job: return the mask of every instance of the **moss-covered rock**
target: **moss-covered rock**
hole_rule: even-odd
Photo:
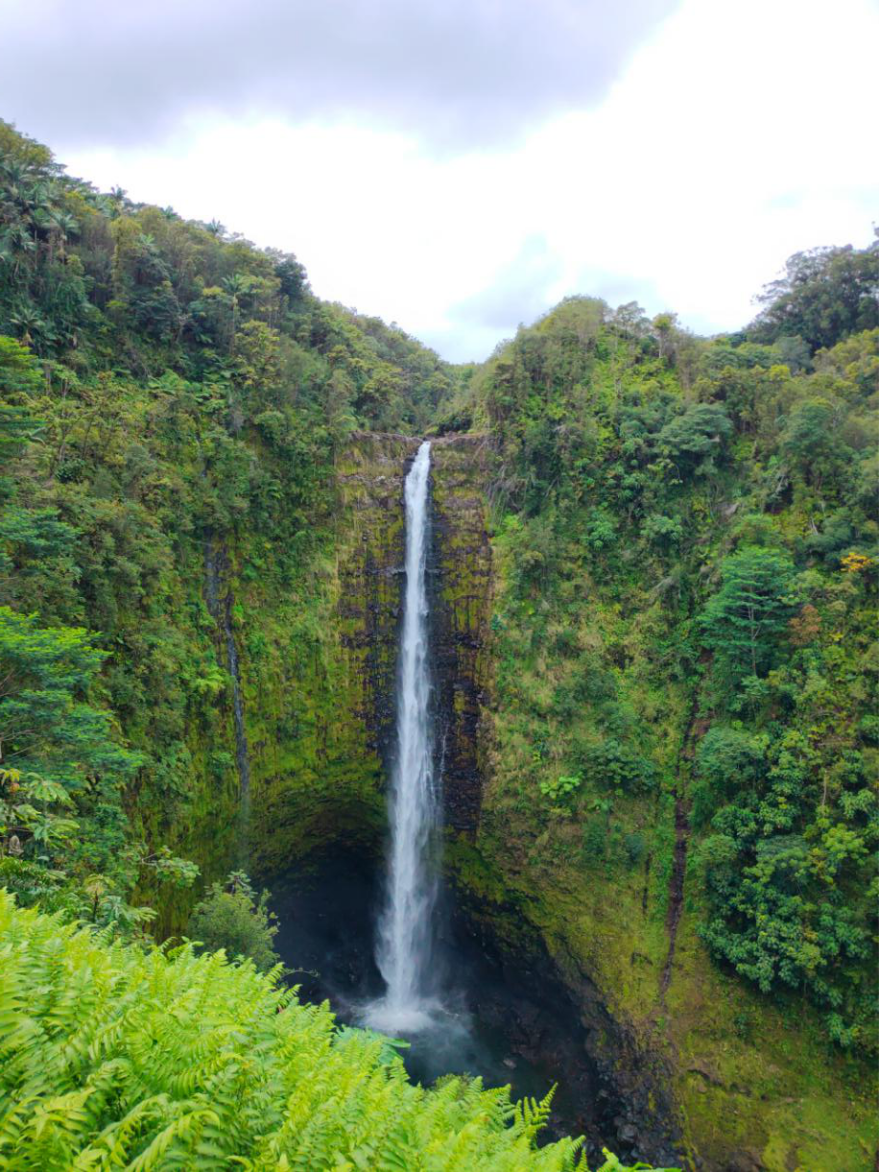
[[[434,440],[432,469],[434,641],[437,658],[437,718],[444,745],[445,802],[450,833],[446,862],[473,917],[490,917],[494,933],[524,957],[537,939],[590,1029],[590,1053],[633,1108],[623,1125],[641,1135],[678,1136],[693,1169],[834,1172],[871,1168],[875,1136],[871,1071],[829,1048],[810,1011],[780,1010],[717,968],[697,935],[692,876],[685,872],[673,963],[669,966],[669,895],[675,859],[675,802],[669,786],[687,768],[686,735],[691,708],[684,681],[668,686],[661,705],[648,682],[638,648],[651,633],[652,612],[622,612],[596,582],[583,587],[577,638],[588,654],[609,646],[624,648],[618,680],[641,720],[641,741],[663,775],[664,788],[617,797],[613,815],[623,839],[636,835],[645,847],[625,863],[583,850],[570,820],[536,818],[510,780],[531,767],[533,751],[496,680],[510,651],[508,585],[515,568],[505,536],[489,537],[488,447],[477,435]],[[335,842],[376,851],[386,827],[384,786],[393,733],[395,667],[404,553],[403,480],[419,441],[408,436],[359,434],[336,460],[330,515],[315,522],[324,530],[321,555],[310,560],[288,596],[248,570],[254,554],[246,539],[230,548],[221,591],[231,590],[250,772],[250,867],[265,879]],[[190,740],[195,771],[186,826],[176,827],[177,840],[212,875],[233,862],[239,824],[231,692],[219,696],[211,726],[192,725]],[[529,689],[528,702],[541,711],[559,691],[552,658],[519,654],[514,665],[518,686]],[[216,657],[225,664],[221,623],[214,624]]]
[[[443,764],[444,803],[447,823],[455,829],[474,834],[478,823],[482,788],[479,762],[480,722],[488,707],[486,691],[491,667],[487,659],[487,637],[491,600],[491,549],[488,533],[486,488],[487,466],[487,442],[483,437],[451,435],[434,441],[432,449],[433,570],[432,581],[433,645],[438,693],[439,738]]]
[[[246,609],[260,632],[263,658],[271,656],[271,670],[260,670],[259,679],[248,676],[248,661],[243,658],[252,790],[250,839],[253,871],[265,877],[279,872],[336,838],[366,849],[377,845],[385,828],[384,776],[393,728],[393,694],[405,540],[403,481],[418,442],[403,435],[355,435],[335,463],[335,503],[328,527],[327,556],[314,570],[306,591],[297,598],[252,600]]]

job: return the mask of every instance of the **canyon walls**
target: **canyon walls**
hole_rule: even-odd
[[[535,989],[563,987],[588,1039],[588,1060],[598,1065],[616,1116],[605,1121],[623,1155],[629,1149],[656,1158],[675,1150],[689,1152],[687,1168],[785,1172],[807,1156],[809,1169],[835,1169],[840,1135],[853,1170],[869,1113],[856,1090],[856,1070],[845,1058],[822,1051],[808,1025],[794,1036],[778,1012],[710,962],[685,899],[694,876],[682,874],[674,963],[669,967],[668,911],[675,845],[675,804],[663,793],[618,799],[613,815],[647,842],[647,853],[629,864],[591,853],[574,840],[571,820],[537,818],[538,793],[526,801],[511,779],[526,769],[536,746],[519,736],[497,682],[506,640],[518,638],[505,588],[512,570],[509,547],[490,534],[488,495],[491,454],[483,437],[438,437],[432,450],[432,545],[429,569],[435,662],[435,711],[443,760],[447,868],[473,932],[489,934],[511,970],[522,971]],[[403,435],[358,433],[337,456],[323,543],[296,590],[285,596],[246,572],[246,551],[229,547],[213,602],[218,660],[228,662],[227,623],[237,648],[250,784],[249,867],[263,882],[334,847],[379,858],[387,829],[385,776],[392,744],[396,659],[404,554],[403,481],[419,441]],[[236,758],[233,693],[220,700],[231,772],[215,792],[220,811],[211,809],[210,780],[200,800],[215,838],[207,843],[196,827],[190,842],[201,843],[206,874],[227,870],[236,814],[228,799]],[[610,620],[597,583],[592,595],[576,600],[580,639],[587,648],[598,647]],[[527,703],[543,704],[539,674],[532,673]],[[637,684],[637,662],[628,672]]]
[[[393,727],[394,679],[404,553],[403,478],[418,441],[398,435],[355,435],[336,461],[333,505],[327,525],[326,553],[307,598],[302,598],[298,637],[286,639],[287,653],[279,655],[272,687],[273,704],[267,713],[264,697],[254,688],[254,705],[264,726],[261,735],[252,735],[252,847],[254,872],[268,878],[337,839],[348,843],[352,850],[377,851],[386,827],[384,780]]]
[[[489,632],[491,597],[491,552],[487,519],[487,441],[481,436],[442,437],[432,444],[433,548],[432,607],[435,617],[433,639],[437,691],[438,737],[441,746],[444,806],[447,827],[473,837],[478,825],[482,788],[480,753],[484,740],[481,723],[487,714],[487,693],[491,669],[487,639]]]
[[[271,671],[255,672],[246,629],[238,632],[248,739],[251,798],[250,847],[254,872],[269,877],[334,839],[350,842],[352,849],[376,850],[385,831],[384,776],[392,746],[396,657],[404,558],[403,480],[419,442],[403,435],[363,433],[354,435],[335,463],[336,503],[332,511],[326,560],[313,576],[310,593],[297,614],[295,602],[266,599],[263,607],[250,600],[245,611],[263,632],[261,657],[268,658],[265,635],[280,628],[285,616],[302,631],[295,641],[288,636],[276,645]],[[486,516],[485,443],[478,436],[443,437],[433,442],[431,483],[433,522],[428,574],[434,620],[435,712],[444,771],[444,801],[447,825],[474,835],[480,807],[479,730],[490,668],[486,647],[490,603],[491,555]],[[317,620],[304,625],[303,614]]]

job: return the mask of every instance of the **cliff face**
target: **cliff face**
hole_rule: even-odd
[[[280,658],[273,688],[275,719],[269,723],[265,695],[254,694],[248,724],[252,754],[251,847],[255,872],[269,877],[336,839],[358,849],[376,850],[385,828],[384,776],[393,730],[393,696],[405,542],[403,481],[418,441],[398,435],[356,435],[336,463],[336,493],[325,565],[313,584],[314,594],[303,602],[312,621]]]
[[[375,851],[385,830],[385,782],[393,748],[397,652],[405,554],[404,480],[420,441],[396,434],[358,434],[338,459],[330,557],[308,606],[319,615],[319,640],[312,647],[306,639],[278,660],[278,673],[270,688],[244,683],[251,786],[250,841],[252,870],[269,877],[334,840]],[[432,538],[430,555],[438,749],[443,759],[445,819],[454,830],[475,834],[481,801],[480,734],[489,668],[486,646],[490,602],[491,552],[486,525],[485,444],[477,437],[453,436],[434,441],[431,478]],[[253,617],[264,629],[267,616]],[[247,660],[242,658],[242,670],[247,681]]]
[[[472,925],[484,925],[517,970],[533,973],[536,981],[561,978],[588,1036],[587,1051],[604,1077],[610,1101],[625,1104],[621,1115],[608,1122],[619,1152],[631,1147],[656,1162],[686,1151],[685,1166],[723,1172],[786,1172],[793,1168],[870,1168],[871,1113],[869,1083],[857,1061],[827,1048],[808,1014],[798,1023],[714,964],[697,934],[698,915],[687,899],[698,878],[677,862],[679,808],[670,796],[631,799],[631,816],[639,825],[656,827],[656,854],[621,872],[586,855],[572,867],[558,847],[571,832],[563,822],[532,846],[520,840],[497,781],[522,756],[515,729],[493,682],[503,652],[491,620],[494,609],[506,615],[505,580],[510,571],[508,553],[489,537],[487,521],[490,449],[480,436],[458,436],[434,442],[433,454],[434,579],[438,709],[445,720],[445,804],[450,836],[446,858]],[[604,622],[594,599],[584,597],[579,618],[595,639]],[[669,706],[685,728],[690,708],[669,698]]]
[[[779,1013],[710,963],[683,895],[674,961],[663,988],[668,949],[666,913],[671,870],[658,855],[623,871],[606,869],[594,859],[559,853],[571,835],[563,821],[534,843],[523,840],[502,795],[502,779],[532,747],[514,744],[515,730],[493,684],[503,650],[491,620],[495,608],[506,618],[504,546],[488,536],[488,448],[478,436],[450,436],[433,441],[431,575],[437,726],[444,758],[447,864],[474,929],[492,934],[513,967],[532,974],[537,986],[550,974],[563,981],[589,1038],[587,1049],[624,1114],[608,1123],[616,1136],[654,1157],[677,1147],[680,1134],[694,1169],[786,1172],[791,1167],[867,1169],[857,1154],[871,1126],[854,1065],[821,1048],[808,1024],[794,1035]],[[207,590],[218,658],[227,663],[229,631],[235,641],[245,737],[236,743],[232,691],[221,700],[214,735],[194,731],[194,760],[200,744],[223,744],[231,763],[220,786],[206,773],[194,799],[194,826],[179,828],[179,841],[213,875],[235,862],[240,820],[230,793],[237,751],[246,746],[250,799],[247,866],[265,880],[334,844],[379,855],[386,826],[385,778],[393,746],[395,677],[405,538],[403,483],[419,441],[405,436],[360,434],[336,461],[333,510],[322,555],[309,570],[306,589],[284,597],[247,575],[248,548],[228,547],[217,584]],[[634,816],[673,843],[673,807],[644,797],[631,799]],[[601,617],[587,598],[580,617],[590,632],[598,631]],[[833,1153],[846,1135],[843,1164]]]
[[[614,857],[608,808],[590,810],[580,822],[564,807],[547,814],[535,767],[537,757],[562,772],[551,741],[540,745],[525,714],[544,717],[560,693],[552,644],[561,644],[588,685],[601,679],[594,652],[606,641],[627,650],[613,677],[635,700],[652,667],[638,650],[637,627],[647,621],[643,610],[622,613],[613,595],[613,577],[570,594],[563,626],[541,626],[542,600],[537,594],[518,611],[511,583],[518,572],[517,551],[501,532],[492,538],[492,615],[482,653],[487,711],[477,718],[482,809],[475,839],[451,843],[446,857],[476,916],[502,934],[516,958],[533,932],[546,950],[542,970],[560,973],[590,1037],[589,1052],[627,1106],[617,1134],[656,1163],[671,1132],[685,1168],[717,1172],[868,1171],[875,1156],[874,1072],[854,1055],[828,1046],[816,1015],[795,1002],[775,1003],[713,961],[699,933],[699,871],[679,848],[687,827],[673,789],[613,795],[613,814],[647,850]],[[693,706],[687,680],[669,681],[663,700],[643,723],[668,739],[668,777],[677,789],[686,775]],[[578,710],[590,711],[600,728],[604,716],[588,686],[576,694]]]
[[[207,841],[195,825],[177,827],[177,840],[196,858],[209,878],[238,863],[266,880],[334,841],[376,853],[386,828],[385,784],[393,746],[397,651],[405,552],[404,480],[420,440],[396,434],[358,433],[337,459],[322,555],[308,568],[304,586],[286,596],[267,588],[248,571],[248,541],[209,542],[205,555],[203,599],[212,623],[216,658],[229,677],[229,686],[217,702],[217,730],[229,761],[220,790],[208,774],[197,777],[192,796],[199,809],[223,799]],[[454,829],[475,832],[480,802],[479,731],[488,667],[485,650],[490,588],[490,547],[486,530],[483,444],[472,437],[448,437],[435,441],[431,485],[433,509],[431,564],[435,646],[437,651],[436,720],[445,767],[447,820]]]
[[[447,826],[471,836],[477,831],[482,789],[480,755],[490,669],[487,644],[491,601],[491,548],[487,530],[486,474],[487,442],[479,436],[450,436],[434,441],[432,448],[433,564],[432,587],[433,643],[436,666],[438,733],[443,764],[444,802]]]
[[[386,779],[393,749],[396,670],[405,549],[404,479],[420,441],[393,434],[355,435],[335,466],[335,506],[325,562],[314,567],[309,596],[287,599],[265,596],[234,572],[235,552],[223,553],[221,581],[209,574],[207,595],[217,626],[217,654],[229,663],[228,639],[235,639],[245,736],[234,741],[234,691],[226,698],[228,741],[244,750],[251,808],[237,820],[245,840],[246,866],[266,881],[330,848],[379,854],[386,827]],[[649,1059],[633,1035],[607,1012],[600,990],[576,961],[549,953],[528,903],[515,888],[492,838],[479,834],[484,780],[490,773],[494,744],[491,685],[495,651],[490,624],[493,580],[487,492],[490,451],[479,436],[446,436],[432,442],[430,580],[438,754],[442,757],[448,867],[472,931],[494,942],[510,971],[533,974],[533,989],[566,988],[587,1036],[588,1061],[598,1065],[607,1103],[624,1104],[622,1116],[603,1119],[603,1137],[617,1144],[630,1142],[657,1159],[673,1151],[672,1109],[664,1089],[662,1064]]]

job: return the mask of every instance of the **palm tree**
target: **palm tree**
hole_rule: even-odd
[[[14,277],[18,275],[26,254],[36,252],[36,244],[22,221],[18,220],[8,227],[0,236],[0,261],[11,264]]]
[[[64,246],[69,237],[78,231],[78,224],[74,217],[56,205],[39,206],[35,211],[33,217],[33,222],[38,231],[45,235],[47,247],[47,258],[50,266],[54,259],[56,244],[59,257],[65,256]]]

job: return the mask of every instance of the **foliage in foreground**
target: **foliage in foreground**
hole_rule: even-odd
[[[586,1168],[580,1141],[566,1139],[536,1151],[533,1140],[548,1112],[548,1102],[511,1105],[506,1089],[482,1090],[480,1080],[446,1080],[441,1088],[429,1091],[410,1083],[400,1059],[380,1036],[357,1030],[337,1030],[328,1006],[306,1006],[251,964],[230,964],[221,953],[196,957],[188,945],[171,953],[112,942],[31,909],[20,909],[0,890],[0,1167],[20,1170],[188,1168],[308,1169],[505,1170]],[[610,1156],[604,1172],[623,1168]]]

